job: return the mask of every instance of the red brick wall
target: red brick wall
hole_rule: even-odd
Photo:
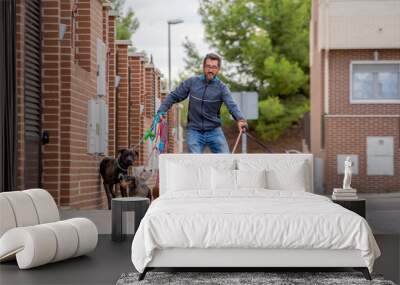
[[[90,73],[91,67],[90,57],[92,53],[91,36],[91,28],[92,24],[90,20],[91,20],[91,4],[98,1],[84,0],[79,0],[77,3],[78,7],[77,22],[77,37],[75,57],[81,67]],[[70,2],[68,0],[64,2]]]
[[[400,147],[399,142],[400,126],[400,118],[378,118],[374,117],[342,118],[329,117],[325,119],[326,121],[326,151],[327,155],[326,160],[326,192],[331,193],[334,187],[342,188],[343,175],[337,175],[337,154],[353,154],[358,155],[359,163],[359,175],[352,175],[352,187],[357,189],[360,192],[384,192],[399,191],[400,187]],[[367,159],[366,155],[367,147],[367,136],[394,136],[394,166],[395,176],[367,176]]]
[[[43,0],[42,3],[42,129],[48,131],[50,139],[48,144],[42,147],[42,186],[51,193],[58,205],[60,204],[60,194],[61,183],[60,179],[61,167],[61,146],[60,142],[61,136],[60,113],[61,107],[61,50],[61,45],[58,36],[58,32],[61,13],[61,4],[56,0]],[[69,40],[70,31],[68,29],[64,39]],[[69,2],[62,4],[65,6]]]
[[[98,166],[102,156],[87,154],[87,128],[88,100],[97,96],[97,39],[103,39],[103,9],[100,0],[80,1],[78,7],[78,26],[76,38],[71,36],[72,31],[71,12],[74,0],[54,1],[46,0],[43,6],[43,27],[45,31],[43,39],[43,129],[50,132],[50,143],[43,147],[43,187],[51,192],[60,206],[90,209],[104,206],[105,196],[100,186],[100,178],[98,172]],[[67,25],[67,30],[63,40],[58,40],[58,25],[59,21]],[[76,62],[74,44],[79,46],[79,56]],[[59,3],[58,14],[54,12],[55,3]],[[46,9],[53,9],[49,14]],[[55,32],[47,32],[53,28]],[[77,39],[77,43],[71,42]]]
[[[73,3],[67,0],[61,4],[61,16],[63,23],[70,27],[69,31],[65,34],[65,40],[61,41],[61,65],[59,70],[60,74],[60,84],[61,89],[60,104],[60,108],[55,116],[59,117],[60,133],[60,139],[58,142],[60,148],[59,152],[61,157],[58,164],[59,170],[59,177],[57,178],[60,182],[60,201],[59,199],[60,206],[69,206],[71,201],[69,199],[75,189],[71,177],[71,164],[72,156],[70,143],[71,135],[71,130],[75,122],[71,116],[72,87],[71,84],[72,69],[75,64],[74,51],[71,47],[69,32],[72,30],[69,12],[71,10]],[[81,41],[79,40],[81,28],[74,31],[76,36],[73,40],[79,46]],[[82,7],[79,7],[78,11],[79,15],[77,18],[78,24],[84,21]],[[43,119],[50,122],[55,121],[56,118],[45,118]],[[82,58],[77,58],[79,63]],[[69,190],[72,185],[72,191]]]
[[[24,53],[25,43],[24,39],[25,21],[25,0],[17,0],[16,3],[16,84],[17,106],[17,127],[18,139],[17,137],[18,144],[17,148],[18,152],[18,156],[17,185],[17,189],[21,190],[25,188],[24,181],[24,159],[25,155],[24,148],[25,147],[24,140],[24,63]]]
[[[129,128],[128,119],[128,103],[129,105],[128,96],[128,45],[124,44],[117,44],[117,75],[120,76],[120,80],[119,85],[117,89],[117,125],[117,150],[130,147],[128,145],[128,126]]]
[[[103,34],[103,42],[106,43],[108,42],[108,40],[109,34],[108,36],[109,28],[109,7],[105,6],[103,6],[102,15]]]
[[[106,52],[105,81],[105,89],[108,95],[109,92],[109,51],[109,45],[108,47],[109,39],[109,15],[110,7],[106,6],[105,7],[103,3],[102,18],[102,23],[103,27],[102,28],[102,32],[103,34],[102,39],[105,44]],[[109,100],[108,96],[107,97],[107,105]],[[108,151],[107,149],[107,153],[108,155]]]
[[[145,81],[144,96],[144,108],[145,124],[144,126],[146,130],[151,127],[152,122],[154,115],[155,110],[154,109],[154,96],[156,96],[156,85],[155,70],[153,64],[146,64],[144,70]],[[148,145],[151,141],[149,139],[144,150],[143,155],[144,163],[147,164],[150,154],[148,150]]]
[[[373,60],[373,50],[330,50],[329,63],[329,115],[334,115],[325,117],[325,139],[326,159],[325,172],[326,192],[331,193],[333,187],[341,187],[343,175],[337,175],[337,154],[355,154],[359,156],[359,175],[353,175],[352,186],[360,192],[381,192],[400,191],[400,147],[399,143],[400,137],[400,104],[349,104],[350,95],[349,70],[351,60]],[[394,176],[367,176],[367,136],[394,136]],[[379,60],[400,60],[400,49],[398,50],[379,50]]]
[[[116,90],[115,86],[116,66],[116,47],[115,43],[116,31],[116,26],[115,24],[116,20],[116,16],[108,16],[108,40],[109,38],[108,47],[108,51],[107,55],[108,61],[108,98],[109,120],[108,125],[109,129],[108,144],[108,155],[113,156],[115,155],[116,143],[116,130],[115,126],[116,122],[116,114],[115,110],[116,106]]]
[[[144,94],[145,98],[144,99],[144,109],[145,117],[151,119],[153,118],[155,110],[154,109],[154,97],[156,93],[156,89],[155,91],[156,86],[155,81],[154,66],[151,64],[145,66],[145,90]]]
[[[143,68],[144,63],[143,56],[137,55],[134,56],[129,56],[130,76],[131,74],[130,85],[130,110],[130,125],[131,145],[136,146],[135,149],[140,153],[139,158],[135,161],[135,166],[143,165],[143,144],[137,145],[144,134],[144,116],[140,112],[140,106],[142,103],[141,99],[142,99],[141,93],[144,85]]]
[[[139,127],[140,129],[140,133],[144,135],[147,128],[145,122],[145,112],[144,108],[145,104],[145,69],[146,59],[145,57],[141,57],[140,66],[140,96],[140,103],[143,107],[143,109],[140,118],[140,123]],[[145,162],[145,154],[144,156],[145,150],[145,146],[143,143],[140,145],[139,152],[139,165],[143,165]]]
[[[102,4],[100,0],[87,0],[90,5],[85,6],[85,15],[89,15],[90,19],[89,41],[90,53],[81,54],[82,61],[79,61],[79,65],[73,65],[72,72],[70,103],[71,106],[65,106],[66,111],[70,107],[70,112],[71,123],[69,131],[65,139],[69,141],[69,150],[65,149],[64,157],[69,157],[69,161],[65,165],[70,168],[69,175],[69,187],[61,190],[69,191],[68,203],[66,200],[66,205],[76,208],[96,208],[102,205],[105,200],[104,190],[100,188],[100,178],[98,172],[98,167],[102,156],[87,154],[87,141],[88,101],[97,96],[97,39],[103,39],[102,22]],[[86,12],[88,8],[89,13]]]
[[[161,74],[158,69],[155,69],[154,73],[155,79],[155,92],[156,96],[160,101],[161,97]],[[156,109],[155,111],[157,111]]]

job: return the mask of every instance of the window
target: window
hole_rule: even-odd
[[[400,103],[400,62],[387,62],[377,61],[375,62],[352,62],[350,66],[351,79],[350,82],[350,103]]]

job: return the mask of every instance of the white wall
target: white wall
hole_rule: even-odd
[[[400,0],[319,0],[319,6],[318,29],[319,36],[318,47],[321,49],[359,49],[382,48],[400,48]]]

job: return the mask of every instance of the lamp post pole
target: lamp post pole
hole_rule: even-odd
[[[183,20],[181,19],[174,19],[172,20],[168,20],[168,66],[168,93],[170,93],[172,88],[171,77],[171,25],[175,25],[178,24],[183,23]],[[178,117],[179,111],[177,111],[176,114],[176,139],[178,143],[179,137],[179,115]]]
[[[171,25],[175,25],[178,24],[183,23],[183,20],[181,19],[174,19],[172,20],[168,20],[168,59],[168,90],[170,93],[171,89]]]
[[[169,21],[168,23],[168,92],[172,91],[171,90],[171,25]]]

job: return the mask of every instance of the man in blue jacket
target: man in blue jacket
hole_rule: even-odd
[[[165,98],[157,112],[167,112],[173,104],[184,100],[189,96],[188,119],[186,137],[189,153],[202,153],[207,145],[213,153],[229,153],[229,148],[221,127],[220,110],[222,103],[225,103],[231,115],[237,121],[238,129],[247,128],[247,122],[233,99],[227,86],[218,79],[217,75],[221,66],[221,59],[218,55],[210,53],[206,55],[203,61],[203,74],[199,76],[195,76],[188,79],[183,82]]]

